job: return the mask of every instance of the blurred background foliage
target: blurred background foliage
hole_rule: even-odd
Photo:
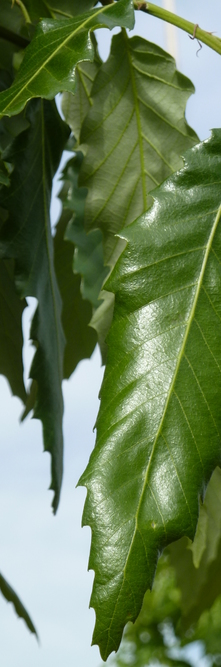
[[[174,543],[164,551],[159,561],[152,591],[147,591],[140,614],[134,624],[128,623],[121,646],[115,657],[111,657],[108,662],[109,667],[141,667],[162,665],[170,667],[181,667],[187,665],[196,665],[200,667],[211,667],[221,664],[221,532],[220,528],[221,516],[221,470],[217,467],[209,483],[204,500],[200,507],[200,515],[194,542],[184,538]]]

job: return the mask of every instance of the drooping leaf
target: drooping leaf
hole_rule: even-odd
[[[81,128],[84,120],[90,108],[93,104],[91,94],[92,85],[102,62],[98,54],[97,43],[94,33],[92,33],[91,38],[94,48],[94,61],[92,62],[87,61],[79,63],[76,67],[76,89],[74,94],[70,93],[63,93],[62,98],[62,110],[66,121],[70,127],[78,145],[79,143]]]
[[[174,59],[158,47],[138,37],[128,39],[126,31],[113,37],[110,58],[99,69],[90,93],[91,107],[84,121],[80,138],[86,152],[80,175],[80,184],[88,188],[85,215],[85,225],[87,230],[100,227],[103,234],[105,264],[113,267],[123,248],[122,241],[116,238],[115,234],[144,211],[152,200],[149,193],[154,184],[159,183],[182,164],[181,153],[196,142],[197,136],[188,126],[184,117],[186,101],[194,89],[191,82],[176,71]],[[92,319],[92,324],[97,332],[103,363],[106,363],[107,349],[105,340],[112,320],[113,302],[103,290],[104,300]],[[80,95],[76,91],[76,100]]]
[[[38,634],[28,613],[20,600],[15,592],[8,583],[5,579],[1,573],[0,575],[0,590],[2,594],[7,601],[12,603],[16,612],[18,616],[24,620],[30,632],[35,634],[38,640]]]
[[[105,27],[111,29],[117,25],[132,28],[134,24],[134,13],[132,0],[119,0],[119,2],[103,7],[99,7],[73,19],[63,19],[59,20],[45,19],[38,25],[33,40],[26,50],[24,59],[14,82],[10,89],[0,94],[0,115],[13,115],[21,111],[27,101],[34,97],[40,96],[51,100],[58,92],[67,91],[73,92],[75,84],[75,67],[80,60],[93,60],[93,47],[90,37],[90,31],[96,28]]]
[[[91,603],[96,612],[96,624],[93,641],[99,644],[103,659],[118,647],[125,622],[135,619],[140,609],[145,591],[151,587],[159,553],[168,544],[185,535],[193,540],[199,511],[199,498],[203,494],[213,470],[221,461],[221,417],[220,404],[221,382],[221,197],[220,182],[221,160],[221,130],[215,130],[210,138],[187,153],[184,168],[169,179],[155,192],[153,207],[120,235],[127,241],[127,247],[104,287],[115,293],[115,307],[113,323],[108,338],[109,353],[101,394],[101,406],[97,421],[97,441],[88,466],[80,481],[88,490],[83,522],[92,527],[92,543],[89,567],[96,571]]]
[[[183,616],[183,628],[189,628],[193,622],[197,621],[204,610],[210,608],[216,598],[221,592],[221,471],[218,467],[214,472],[207,488],[204,504],[200,508],[199,518],[195,538],[191,545],[186,537],[169,546],[171,561],[175,569],[178,583],[182,595],[181,600],[181,605]]]
[[[25,404],[26,398],[26,391],[24,386],[23,375],[22,349],[23,345],[22,324],[22,314],[26,304],[25,299],[20,300],[15,290],[14,279],[14,264],[12,260],[0,260],[0,310],[1,314],[0,325],[0,374],[3,374],[9,382],[13,394],[19,397]]]
[[[61,324],[61,301],[55,277],[53,262],[53,248],[51,234],[49,213],[52,178],[57,169],[63,148],[68,135],[67,127],[60,118],[54,102],[42,102],[38,100],[29,105],[27,116],[31,127],[16,138],[6,155],[8,160],[15,166],[11,178],[11,187],[0,190],[0,203],[8,212],[8,218],[0,233],[0,258],[11,258],[15,260],[15,277],[16,287],[21,297],[34,296],[38,301],[38,306],[33,319],[31,330],[31,337],[38,348],[33,361],[30,376],[38,383],[38,390],[34,413],[34,417],[42,419],[45,449],[51,453],[52,480],[51,487],[54,491],[53,507],[55,511],[58,505],[62,476],[62,452],[63,448],[62,429],[63,403],[61,388],[63,368],[64,337]]]
[[[55,269],[58,285],[62,300],[62,324],[66,340],[64,356],[63,378],[69,378],[81,360],[90,357],[95,347],[97,340],[94,330],[88,326],[92,315],[92,308],[90,303],[82,298],[80,287],[80,276],[73,273],[73,244],[64,239],[66,228],[71,215],[71,211],[65,210],[62,215],[56,227],[56,234],[54,238],[54,261]]]
[[[93,104],[83,124],[80,141],[87,146],[87,153],[82,165],[79,184],[88,188],[85,217],[86,230],[101,228],[104,236],[105,262],[112,265],[112,254],[116,245],[116,233],[146,210],[152,201],[148,195],[149,191],[182,165],[181,154],[196,143],[197,137],[184,118],[185,106],[188,98],[194,90],[192,83],[185,77],[176,71],[174,59],[157,46],[139,37],[128,38],[125,30],[113,37],[110,57],[100,68],[90,93]]]
[[[66,235],[66,239],[75,244],[75,248],[73,266],[75,273],[80,274],[82,278],[81,285],[81,290],[83,298],[88,299],[95,309],[99,304],[98,298],[103,283],[108,273],[108,268],[104,266],[102,240],[102,234],[99,229],[87,234],[84,228],[84,218],[85,202],[88,191],[84,188],[78,188],[78,182],[79,172],[83,157],[82,152],[78,152],[68,163],[65,170],[64,175],[69,180],[69,186],[66,198],[64,201],[65,208],[72,212],[72,217],[67,228]]]

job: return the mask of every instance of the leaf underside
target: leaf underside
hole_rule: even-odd
[[[96,613],[96,624],[93,641],[99,644],[103,659],[118,648],[125,623],[137,617],[145,591],[151,586],[159,554],[166,545],[185,535],[193,540],[199,511],[199,503],[213,470],[221,461],[221,417],[220,404],[221,382],[221,192],[221,130],[215,130],[209,140],[197,146],[187,153],[184,168],[154,192],[154,206],[121,234],[128,243],[105,288],[115,293],[115,307],[113,323],[108,338],[109,349],[107,366],[101,391],[101,406],[97,421],[97,441],[88,466],[80,481],[88,489],[83,522],[92,527],[92,543],[89,567],[96,571],[91,603]]]
[[[69,123],[72,118],[72,128],[78,132],[79,122],[79,107],[83,119],[88,104],[88,112],[83,123],[79,141],[81,142],[86,153],[81,169],[79,183],[88,189],[85,212],[85,226],[87,230],[102,229],[105,264],[113,267],[123,248],[123,242],[115,237],[116,233],[146,210],[152,201],[149,191],[182,165],[181,154],[197,142],[197,136],[185,121],[185,106],[188,98],[194,90],[192,83],[176,71],[174,59],[157,46],[139,37],[129,38],[124,30],[113,38],[110,56],[106,63],[99,66],[94,82],[90,85],[94,74],[89,71],[90,63],[85,63],[85,69],[81,73],[81,81],[74,97],[75,102],[69,102]],[[112,319],[113,301],[104,289],[101,294],[102,304],[95,313],[91,323],[97,332],[103,363],[106,363],[107,349],[106,338]],[[89,94],[90,107],[86,100]],[[77,113],[77,128],[74,113]]]
[[[20,112],[30,98],[41,96],[51,100],[57,93],[64,91],[73,92],[75,87],[75,67],[80,60],[93,60],[94,52],[93,45],[90,39],[90,31],[96,28],[105,27],[111,29],[118,25],[133,28],[134,22],[133,0],[119,0],[119,2],[103,7],[99,7],[79,16],[69,19],[52,20],[45,17],[37,27],[33,40],[26,49],[24,59],[14,82],[10,88],[0,94],[0,114],[12,115]]]
[[[0,590],[2,594],[7,601],[12,603],[16,612],[18,616],[24,620],[30,632],[35,634],[38,640],[38,635],[36,630],[28,613],[20,600],[15,592],[8,583],[0,572]]]
[[[184,116],[187,99],[194,90],[193,84],[176,70],[174,59],[157,46],[139,37],[128,38],[125,30],[113,37],[110,57],[99,69],[91,90],[90,96],[93,103],[84,121],[79,141],[88,148],[82,166],[79,183],[88,189],[85,216],[85,223],[87,230],[99,228],[103,231],[105,263],[112,266],[117,258],[113,255],[116,244],[115,234],[144,212],[152,202],[149,192],[182,165],[181,154],[196,143],[198,137],[187,124]]]
[[[34,412],[34,417],[41,419],[43,425],[44,447],[52,455],[52,478],[51,487],[54,491],[53,507],[55,511],[58,505],[62,476],[62,460],[63,444],[62,427],[63,405],[61,386],[63,370],[64,337],[61,324],[61,301],[56,281],[53,262],[53,249],[49,216],[52,178],[58,167],[63,148],[68,136],[68,129],[59,116],[54,102],[36,100],[30,104],[27,113],[30,124],[30,128],[19,135],[13,143],[7,154],[7,159],[14,165],[10,188],[2,188],[0,195],[0,204],[8,213],[8,218],[0,233],[0,255],[2,259],[15,259],[15,280],[17,291],[22,298],[33,296],[39,301],[31,326],[31,337],[37,348],[29,376],[37,382],[38,389]]]

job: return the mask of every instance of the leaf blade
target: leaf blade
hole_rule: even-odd
[[[95,569],[95,579],[91,601],[97,616],[93,642],[99,644],[103,659],[118,647],[124,623],[137,617],[146,588],[151,587],[158,555],[166,545],[185,534],[193,540],[198,516],[198,503],[213,470],[220,463],[221,452],[219,397],[221,389],[221,370],[220,348],[221,328],[219,286],[221,207],[220,193],[221,131],[215,130],[210,139],[188,152],[184,168],[154,192],[154,207],[121,234],[128,244],[105,287],[115,293],[115,313],[108,340],[109,350],[107,366],[101,391],[101,406],[97,421],[97,441],[88,466],[80,481],[88,490],[83,522],[92,526],[92,543],[89,567]],[[209,377],[199,355],[199,349],[208,363]]]
[[[29,106],[28,113],[30,127],[16,138],[7,154],[9,159],[14,165],[10,187],[1,189],[1,205],[9,211],[9,216],[0,233],[0,253],[2,258],[13,258],[15,262],[15,275],[16,287],[21,297],[34,296],[38,301],[38,306],[34,316],[31,328],[31,337],[37,345],[37,350],[33,360],[30,377],[37,381],[38,389],[34,412],[34,416],[42,420],[45,449],[51,453],[52,478],[51,487],[54,491],[53,509],[57,510],[62,477],[62,462],[63,442],[62,429],[63,401],[61,387],[63,367],[64,336],[61,324],[61,301],[55,275],[53,261],[53,252],[49,214],[52,178],[57,169],[69,131],[59,116],[55,104],[38,100]],[[55,144],[53,136],[58,137]]]
[[[0,572],[0,590],[2,594],[7,601],[12,603],[16,612],[18,616],[24,620],[26,625],[31,633],[35,634],[38,640],[38,634],[29,615],[16,593],[8,583]]]
[[[93,46],[88,36],[91,29],[102,27],[112,28],[116,25],[124,25],[129,28],[133,28],[134,16],[133,4],[131,0],[121,0],[117,3],[93,10],[73,19],[63,19],[59,21],[51,19],[45,19],[38,26],[33,40],[25,52],[25,56],[15,81],[10,89],[0,94],[0,114],[9,115],[19,113],[30,98],[40,96],[51,100],[58,92],[67,91],[73,92],[75,80],[74,71],[79,60],[93,60]]]
[[[128,38],[125,30],[113,37],[110,58],[99,69],[91,91],[92,106],[83,124],[80,140],[87,149],[80,176],[80,185],[88,188],[85,217],[86,230],[100,228],[104,236],[104,246],[105,262],[112,266],[112,258],[116,243],[116,234],[147,209],[152,202],[149,192],[183,164],[180,155],[197,142],[197,136],[187,124],[184,116],[186,100],[194,90],[192,83],[176,71],[174,59],[157,46],[139,37]]]

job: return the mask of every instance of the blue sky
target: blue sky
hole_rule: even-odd
[[[88,608],[94,572],[86,573],[90,544],[90,528],[81,529],[81,517],[86,490],[75,488],[78,479],[85,467],[94,443],[93,427],[98,409],[98,393],[102,377],[99,352],[96,351],[91,361],[82,362],[71,380],[64,383],[65,412],[64,421],[65,452],[64,467],[64,479],[60,506],[56,518],[52,514],[50,505],[52,493],[48,491],[50,476],[50,456],[46,453],[42,456],[42,436],[40,422],[28,419],[21,427],[18,422],[22,407],[18,399],[12,398],[6,381],[0,376],[1,414],[0,523],[1,546],[0,565],[1,571],[20,595],[31,614],[39,632],[41,643],[39,647],[34,637],[29,634],[22,621],[18,621],[11,606],[0,596],[1,641],[0,655],[2,664],[6,667],[74,667],[98,667],[101,663],[98,647],[90,647],[94,621],[94,612]],[[187,119],[202,140],[209,135],[210,128],[221,126],[219,69],[220,57],[204,46],[196,58],[197,43],[189,40],[188,35],[177,30],[178,69],[191,78],[196,88],[196,93],[187,103]],[[204,28],[221,36],[221,4],[216,0],[196,0],[192,3],[185,0],[176,0],[176,12]],[[165,24],[141,13],[134,32],[167,49]],[[25,354],[26,367],[29,368],[32,351],[27,339],[31,312],[27,309],[24,316],[24,330],[28,348]],[[106,58],[110,34],[102,30],[99,37],[101,54]],[[53,218],[57,217],[58,205],[54,195],[53,204]]]

